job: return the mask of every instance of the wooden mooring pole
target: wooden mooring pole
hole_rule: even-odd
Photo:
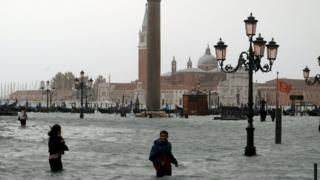
[[[276,110],[276,116],[275,131],[275,143],[277,144],[281,144],[282,128],[282,107],[278,108]]]
[[[314,163],[314,180],[317,180],[317,163]]]
[[[275,143],[277,144],[281,144],[282,126],[282,110],[281,105],[279,108],[279,103],[278,92],[279,88],[278,77],[279,72],[277,72],[276,90],[276,111],[275,116],[276,114],[275,131]]]

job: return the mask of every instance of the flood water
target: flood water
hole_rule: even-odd
[[[11,180],[28,179],[32,180],[59,179],[67,180],[84,179],[90,180],[99,179],[152,180],[157,179],[151,163],[148,159],[150,149],[153,142],[159,135],[159,130],[166,129],[169,133],[169,138],[173,147],[173,153],[179,162],[179,168],[173,167],[173,176],[160,179],[177,180],[249,180],[288,180],[292,179],[298,180],[313,179],[313,163],[320,163],[320,134],[318,130],[319,117],[283,117],[282,145],[274,144],[275,125],[268,116],[267,122],[260,122],[259,118],[255,116],[255,144],[258,156],[252,157],[243,156],[246,143],[246,131],[247,121],[227,121],[213,120],[213,116],[191,116],[187,119],[177,117],[160,119],[138,118],[129,115],[125,118],[121,118],[120,115],[94,114],[85,114],[85,119],[79,119],[79,114],[45,113],[28,113],[29,118],[26,128],[21,128],[17,117],[0,116],[0,180]],[[62,134],[70,150],[66,152],[62,159],[64,171],[57,173],[51,173],[48,161],[48,134],[49,126],[58,123],[62,126]]]

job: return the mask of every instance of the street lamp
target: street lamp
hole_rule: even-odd
[[[317,81],[318,85],[320,85],[320,74],[316,74],[314,78],[313,77],[313,81],[309,79],[309,77],[310,69],[306,66],[307,67],[303,69],[303,75],[305,79],[305,83],[308,85],[314,85]],[[320,67],[320,55],[317,59],[318,60],[318,64]],[[320,120],[319,123],[318,129],[320,132]]]
[[[309,77],[310,69],[307,67],[303,69],[303,75],[305,79],[306,84],[309,85],[313,85],[317,82],[319,85],[320,83],[320,74],[316,74],[314,78],[312,79],[314,80],[310,80]],[[320,65],[320,57],[319,55],[318,59],[319,67]]]
[[[222,71],[226,73],[233,73],[237,71],[240,67],[244,66],[246,71],[248,71],[249,77],[248,105],[248,114],[247,112],[248,120],[248,127],[246,128],[247,132],[247,145],[245,149],[245,156],[251,156],[256,155],[256,149],[254,145],[254,135],[253,118],[254,114],[253,109],[253,71],[257,72],[257,71],[261,70],[263,72],[270,72],[274,61],[276,59],[278,47],[279,47],[273,39],[266,45],[266,41],[264,41],[260,34],[253,42],[253,37],[256,32],[256,25],[258,21],[253,17],[251,12],[249,17],[245,21],[244,19],[245,25],[246,33],[249,39],[249,50],[241,52],[239,57],[237,66],[234,69],[230,64],[223,67],[223,63],[226,58],[226,51],[227,45],[221,40],[214,46],[217,60],[219,63]],[[261,65],[261,59],[264,55],[265,46],[267,49],[267,59],[269,60],[269,64]]]
[[[75,78],[74,82],[75,88],[75,89],[80,90],[80,102],[81,106],[80,111],[80,118],[84,118],[83,109],[83,92],[85,88],[86,90],[86,95],[87,93],[87,89],[91,88],[93,80],[92,79],[88,80],[85,80],[84,73],[84,71],[81,71],[80,74],[80,78]],[[86,97],[87,99],[87,94]]]
[[[43,95],[46,94],[47,104],[47,112],[49,112],[49,99],[50,101],[50,106],[51,108],[52,94],[55,92],[55,88],[54,87],[50,87],[50,83],[48,79],[46,82],[46,86],[42,80],[42,82],[40,86],[40,89]]]

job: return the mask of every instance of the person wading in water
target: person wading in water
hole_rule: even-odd
[[[61,158],[62,154],[64,154],[64,151],[68,151],[69,150],[67,145],[66,145],[64,140],[62,136],[61,135],[61,127],[59,124],[55,124],[55,125],[50,128],[52,129],[48,132],[49,138],[48,146],[49,148],[49,154],[50,154],[49,158],[49,162],[51,169],[51,171],[59,171],[63,169]]]
[[[172,170],[171,163],[178,167],[178,163],[176,159],[173,155],[172,152],[172,148],[171,144],[168,140],[168,132],[164,130],[163,129],[160,133],[160,138],[156,140],[155,140],[150,152],[149,160],[152,161],[154,168],[155,168],[157,177],[170,176],[172,175]]]
[[[23,107],[21,107],[21,111],[18,116],[18,120],[20,121],[21,125],[21,127],[25,127],[26,125],[26,120],[28,119],[26,111],[27,110]]]

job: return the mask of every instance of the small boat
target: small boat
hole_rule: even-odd
[[[143,111],[143,112],[135,114],[136,117],[140,117],[153,118],[161,118],[165,117],[165,118],[169,117],[169,115],[163,111]]]
[[[98,107],[97,110],[101,113],[106,113],[111,114],[117,112],[117,108],[116,107],[102,108]]]
[[[0,116],[17,116],[18,114],[18,112],[16,111],[0,111]]]
[[[314,110],[308,111],[309,116],[320,116],[320,110],[318,109],[312,109]]]
[[[246,120],[247,118],[247,109],[245,108],[236,107],[228,106],[223,106],[225,107],[221,107],[221,115],[220,117],[216,117],[213,119],[218,120],[216,119],[223,120]]]
[[[288,110],[283,110],[283,115],[286,116],[294,116],[295,115],[295,111],[292,109],[286,109]]]

